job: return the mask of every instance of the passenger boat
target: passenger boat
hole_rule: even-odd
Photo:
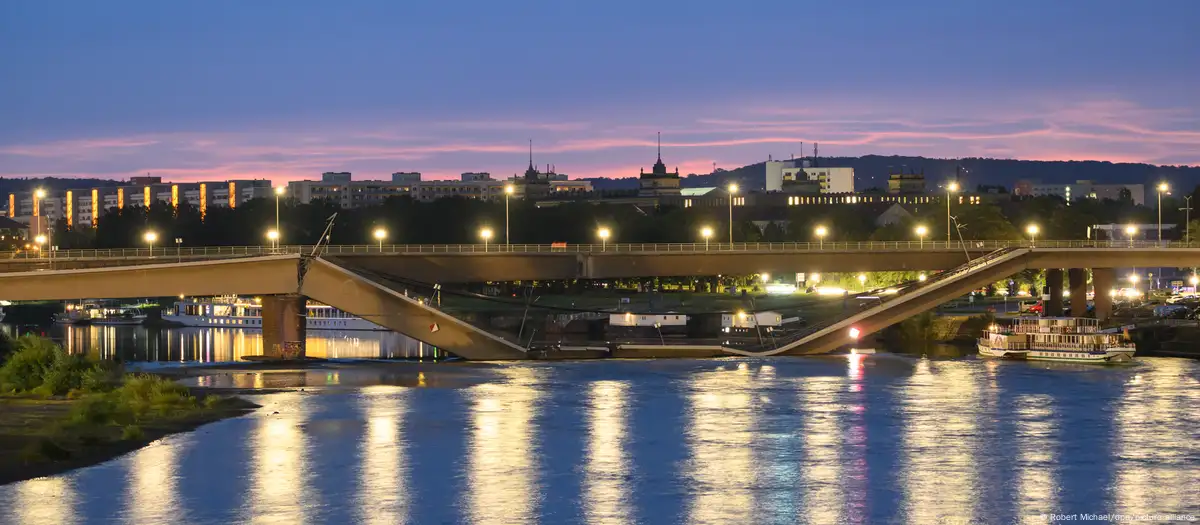
[[[148,318],[140,308],[125,306],[106,306],[98,303],[82,302],[78,304],[67,304],[64,312],[54,315],[54,322],[61,324],[89,324],[114,326],[119,325],[140,325]]]
[[[262,329],[262,306],[259,301],[229,296],[206,299],[185,300],[176,302],[170,310],[163,311],[162,320],[194,327],[211,327],[257,329]],[[388,329],[371,322],[327,305],[309,301],[306,306],[306,330],[352,330],[385,331]]]
[[[1098,320],[1085,318],[1047,317],[1024,317],[1015,319],[1011,325],[1001,326],[992,324],[978,341],[978,350],[981,356],[1001,358],[1089,363],[1126,363],[1131,361],[1135,351],[1134,343],[1122,334],[1105,333],[1100,331]]]

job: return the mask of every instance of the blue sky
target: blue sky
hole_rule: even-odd
[[[799,143],[819,141],[826,155],[892,154],[1127,161],[1200,165],[1200,1],[1158,0],[1141,4],[1115,0],[843,2],[644,2],[338,1],[126,1],[10,0],[0,7],[0,176],[99,176],[117,178],[148,172],[177,180],[264,177],[280,180],[317,177],[322,171],[354,171],[357,178],[382,178],[395,171],[419,171],[441,178],[478,170],[504,176],[524,170],[527,140],[534,139],[536,161],[575,176],[629,176],[654,162],[655,131],[663,131],[665,162],[687,174],[801,153]]]

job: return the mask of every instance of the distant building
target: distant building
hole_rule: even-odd
[[[1021,180],[1014,186],[1013,194],[1019,196],[1053,196],[1061,198],[1069,202],[1080,199],[1087,198],[1103,200],[1119,200],[1127,198],[1137,205],[1145,205],[1145,184],[1096,184],[1089,180],[1078,180],[1073,184],[1044,184],[1038,181]]]
[[[391,179],[393,183],[408,184],[416,183],[421,181],[421,172],[398,172],[393,174]]]
[[[926,180],[924,174],[910,174],[897,173],[889,175],[888,184],[888,193],[895,194],[912,194],[925,193],[926,189]]]
[[[492,180],[491,174],[487,172],[465,172],[460,175],[460,180],[465,182],[482,181],[487,181]]]
[[[6,217],[0,217],[0,250],[12,252],[23,248],[29,238],[29,227],[26,225]]]
[[[659,136],[658,157],[649,174],[642,170],[639,175],[639,197],[675,196],[680,195],[680,177],[677,167],[674,173],[669,173],[661,158],[661,135]]]

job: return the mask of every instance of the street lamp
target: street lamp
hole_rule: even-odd
[[[606,243],[609,238],[611,234],[610,229],[606,227],[602,227],[598,229],[597,234],[602,242],[602,251],[605,251],[606,247]]]
[[[923,249],[923,241],[924,237],[928,232],[927,228],[923,224],[916,227],[915,231],[919,238],[919,247]]]
[[[35,237],[35,242],[38,246],[39,252],[43,252],[42,256],[44,256],[44,250],[43,246],[48,242],[47,236],[43,234],[40,234]]]
[[[920,273],[918,277],[918,281],[923,282],[927,280],[927,275],[924,273]]]
[[[858,281],[860,282],[860,286],[865,290],[865,283],[868,277],[864,274],[859,274],[858,277]]]
[[[1036,236],[1039,232],[1039,228],[1036,224],[1032,224],[1027,227],[1026,231],[1031,237],[1031,248],[1035,245],[1036,240]]]
[[[276,208],[276,230],[280,230],[280,198],[286,190],[284,187],[275,187],[274,189]]]
[[[761,274],[761,281],[764,283],[768,283],[770,280],[770,274],[765,272]]]
[[[152,258],[153,254],[153,247],[158,238],[157,234],[152,231],[144,232],[143,239],[149,246],[149,254]]]
[[[1129,238],[1130,247],[1133,247],[1134,243],[1134,238],[1138,232],[1137,226],[1132,225],[1128,225],[1125,230]]]
[[[951,193],[959,191],[959,186],[957,182],[950,182],[947,186],[947,236],[947,242],[951,242],[951,210],[950,206],[951,198]]]
[[[182,259],[181,245],[184,239],[181,238],[175,238],[174,240],[177,247],[177,261],[181,263]]]
[[[1200,285],[1200,279],[1197,275],[1193,274],[1189,279],[1189,284],[1190,284],[1194,287],[1198,285]]]
[[[489,251],[488,250],[488,244],[493,235],[493,231],[489,228],[485,227],[480,230],[479,234],[485,245],[485,252]]]
[[[1161,245],[1162,239],[1162,195],[1168,191],[1169,187],[1166,182],[1162,182],[1157,186],[1158,208],[1158,240]]]
[[[821,277],[820,273],[813,273],[810,278],[813,283],[820,283],[821,279]]]
[[[733,238],[733,216],[732,218],[734,196],[738,192],[738,188],[737,184],[729,184],[727,189],[729,194],[729,237],[732,250]]]
[[[43,229],[42,226],[42,217],[44,214],[39,206],[39,201],[45,198],[46,194],[45,190],[41,188],[36,188],[33,194],[33,206],[34,214],[37,218],[37,222],[35,226],[35,233],[41,233]]]
[[[706,252],[708,250],[709,240],[713,236],[713,231],[711,227],[702,227],[701,234],[704,239]]]
[[[823,238],[828,234],[826,226],[819,226],[815,229],[815,233],[819,240],[819,249],[823,249]]]
[[[383,249],[383,242],[387,235],[387,231],[381,227],[377,227],[373,232],[374,238],[378,241],[379,245],[380,252],[382,253]]]
[[[510,242],[509,236],[510,232],[509,227],[509,197],[515,193],[515,187],[511,184],[509,184],[504,187],[505,201],[505,243],[507,247]]]
[[[266,237],[271,241],[272,249],[273,250],[277,247],[277,242],[280,237],[279,231],[275,229],[271,229],[266,233]]]

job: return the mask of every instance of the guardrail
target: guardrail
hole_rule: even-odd
[[[590,254],[661,253],[812,252],[913,251],[944,252],[955,251],[991,252],[999,249],[1024,247],[1049,248],[1200,248],[1200,242],[1110,241],[1047,240],[1029,241],[969,241],[904,241],[731,243],[650,243],[553,245],[541,244],[371,245],[330,245],[323,248],[324,255],[477,254],[521,254],[584,253]],[[76,260],[126,258],[216,258],[311,253],[314,247],[303,245],[255,246],[161,247],[0,252],[0,259]]]

